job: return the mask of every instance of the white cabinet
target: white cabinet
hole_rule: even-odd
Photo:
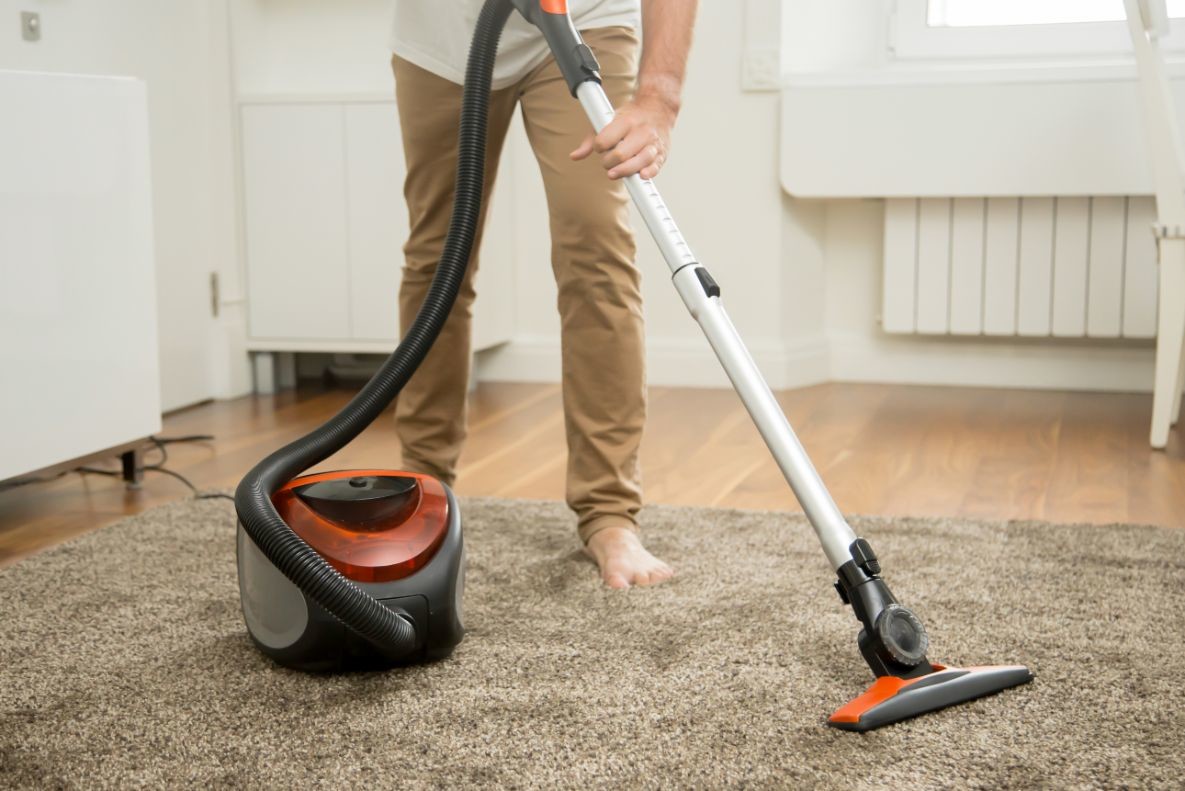
[[[0,106],[5,109],[0,128],[0,333],[0,363],[4,367],[0,389],[0,480],[141,441],[161,428],[161,386],[158,351],[157,299],[147,90],[143,82],[126,78],[60,75],[0,70]]]
[[[408,224],[402,189],[405,170],[395,101],[283,101],[244,102],[241,107],[246,256],[250,345],[253,350],[360,352],[389,351],[398,337],[397,296]],[[477,290],[482,296],[475,307],[474,349],[479,350],[505,342],[513,335],[513,301],[506,296],[513,283],[511,200],[493,200],[481,251]],[[513,173],[509,149],[498,176],[498,193],[509,195]]]
[[[350,299],[353,335],[360,338],[393,339],[398,333],[396,302],[403,258],[402,247],[408,236],[408,218],[402,191],[405,169],[394,104],[359,104],[345,107],[345,150],[349,153],[347,165],[347,200],[351,219],[348,241],[350,257]]]
[[[347,339],[351,337],[348,233],[342,108],[330,105],[275,105],[243,108],[244,191],[250,335],[257,339]]]

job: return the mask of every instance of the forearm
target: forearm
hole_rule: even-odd
[[[658,101],[674,115],[679,111],[688,55],[690,48],[698,0],[642,0],[643,30],[642,56],[638,79],[637,99],[641,101]]]

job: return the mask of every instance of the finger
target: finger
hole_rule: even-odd
[[[582,160],[588,157],[594,151],[593,147],[594,135],[589,134],[581,143],[577,148],[570,153],[571,160]]]
[[[618,116],[601,130],[594,140],[594,149],[601,154],[611,150],[629,134],[633,125],[631,120],[624,116]]]
[[[661,170],[665,162],[665,157],[659,156],[652,164],[642,169],[639,173],[643,179],[649,180],[655,178]]]
[[[620,165],[609,170],[608,175],[611,179],[621,178],[638,173],[644,168],[652,164],[660,156],[656,145],[650,144],[633,157]]]
[[[626,161],[635,156],[644,149],[646,145],[657,141],[657,136],[651,131],[640,128],[636,128],[610,151],[601,155],[601,160],[604,167],[609,169]]]

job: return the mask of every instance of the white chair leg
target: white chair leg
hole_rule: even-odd
[[[1160,239],[1159,290],[1159,314],[1155,380],[1150,440],[1152,448],[1163,449],[1167,443],[1169,431],[1174,419],[1173,406],[1179,406],[1181,379],[1180,369],[1185,338],[1185,239]]]
[[[1178,426],[1181,410],[1183,390],[1185,390],[1185,344],[1183,344],[1181,358],[1178,364],[1178,375],[1175,396],[1170,416],[1170,426]]]
[[[270,352],[253,352],[252,357],[254,376],[254,389],[256,394],[263,395],[271,395],[276,393],[277,389],[276,376],[275,355]]]

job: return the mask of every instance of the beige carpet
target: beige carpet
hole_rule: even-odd
[[[486,501],[464,504],[470,562],[466,601],[469,635],[452,659],[430,666],[380,674],[315,677],[279,669],[252,649],[240,619],[234,569],[232,508],[226,501],[184,502],[161,508],[0,571],[0,787],[217,788],[576,787],[1087,788],[1179,788],[1184,768],[1185,531],[1119,526],[1103,528],[924,520],[857,520],[857,529],[878,547],[891,585],[928,623],[936,662],[1030,662],[1038,679],[1024,688],[862,736],[825,728],[824,717],[871,681],[854,647],[856,623],[831,590],[826,564],[802,518],[767,513],[654,508],[644,513],[650,544],[679,568],[678,579],[664,588],[623,593],[604,590],[574,547],[568,515],[555,503]]]

